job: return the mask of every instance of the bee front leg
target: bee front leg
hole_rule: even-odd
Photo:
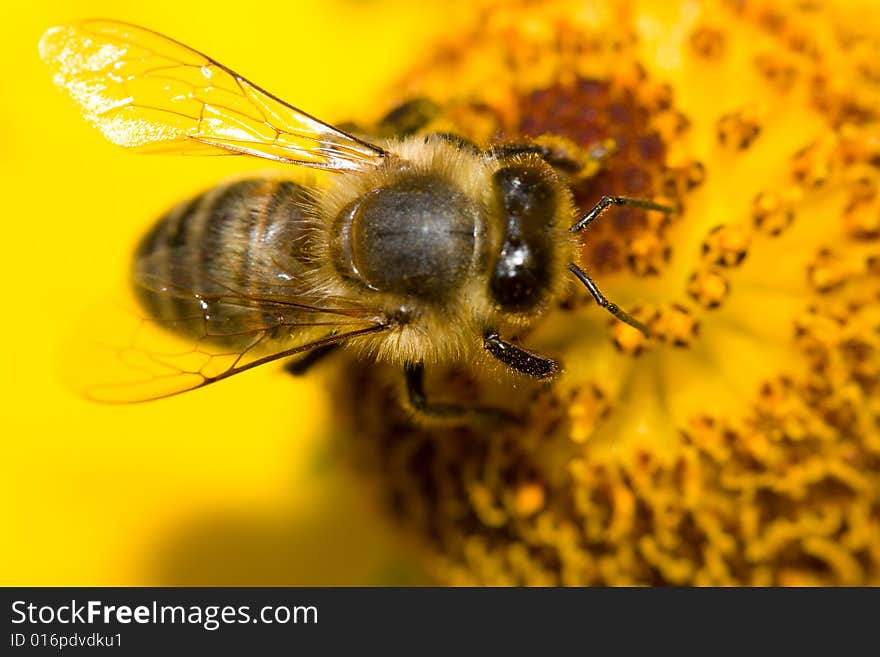
[[[510,368],[539,380],[554,377],[559,371],[559,365],[557,361],[539,356],[502,339],[495,331],[488,331],[484,338],[484,348],[494,357]]]
[[[493,407],[479,406],[467,406],[429,402],[424,391],[424,364],[420,362],[406,366],[404,371],[409,403],[413,410],[422,415],[435,419],[450,420],[465,419],[469,416],[481,416],[487,419],[506,422],[517,421],[517,417],[505,410]]]

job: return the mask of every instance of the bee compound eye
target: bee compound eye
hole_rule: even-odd
[[[506,228],[499,254],[490,279],[490,295],[503,310],[516,313],[529,312],[538,307],[550,288],[554,257],[554,228],[558,216],[557,196],[551,183],[541,171],[528,164],[513,164],[497,171],[493,181],[498,202],[506,220]]]

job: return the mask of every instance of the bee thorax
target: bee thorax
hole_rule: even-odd
[[[372,289],[391,293],[420,296],[426,299],[441,298],[456,292],[471,267],[476,241],[479,213],[475,203],[447,182],[430,176],[411,176],[374,190],[358,199],[343,210],[336,222],[337,259],[340,270]]]

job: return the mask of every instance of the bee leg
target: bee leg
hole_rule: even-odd
[[[559,365],[557,361],[539,356],[502,339],[495,331],[489,331],[484,338],[484,348],[494,357],[512,369],[537,379],[545,379],[555,376],[559,370]]]
[[[461,150],[468,151],[475,155],[479,155],[483,152],[478,145],[472,141],[466,138],[451,132],[433,132],[425,135],[425,142],[432,138],[437,138],[442,139],[456,146]]]
[[[569,263],[569,270],[581,281],[591,294],[599,306],[604,308],[616,318],[644,333],[645,337],[650,338],[650,331],[646,326],[628,314],[615,304],[609,301],[601,292],[588,274],[574,263]]]
[[[606,140],[584,148],[566,139],[548,135],[537,138],[534,142],[505,144],[497,145],[489,150],[490,155],[503,158],[531,152],[539,156],[559,173],[567,177],[580,179],[594,176],[602,167],[604,162],[616,147],[614,140]]]
[[[334,352],[338,348],[339,344],[331,344],[316,348],[306,352],[304,356],[290,360],[283,366],[286,371],[294,376],[301,376],[307,373],[316,364],[325,359],[325,357]]]
[[[379,122],[376,127],[379,135],[388,137],[397,136],[407,136],[415,133],[426,126],[442,112],[440,108],[436,103],[426,98],[422,97],[412,99],[399,105],[386,114]]]
[[[405,366],[404,372],[409,402],[412,408],[420,414],[437,419],[451,419],[464,418],[470,415],[484,416],[490,419],[505,421],[514,421],[518,419],[512,414],[502,409],[482,406],[466,406],[451,404],[441,404],[429,402],[424,391],[424,364],[420,362]]]
[[[568,230],[573,233],[582,231],[610,207],[614,205],[636,207],[663,212],[669,214],[675,212],[675,208],[668,206],[656,203],[650,200],[616,196],[603,196],[589,212],[588,212],[572,226]]]
[[[461,416],[467,412],[466,408],[456,405],[430,403],[427,399],[424,389],[424,364],[420,362],[406,366],[404,371],[409,402],[414,409],[420,413],[431,416],[438,417]]]
[[[369,138],[384,138],[408,136],[416,133],[427,125],[441,113],[441,108],[434,102],[426,98],[414,98],[395,107],[376,123],[369,126],[350,121],[335,123],[336,127],[348,133]]]

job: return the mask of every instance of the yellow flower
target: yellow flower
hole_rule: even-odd
[[[803,2],[681,0],[597,5],[581,2],[507,3],[488,9],[470,32],[448,41],[403,81],[403,96],[432,98],[443,109],[428,128],[453,131],[482,143],[554,134],[585,147],[611,139],[615,148],[602,169],[572,185],[580,207],[587,210],[602,194],[622,194],[675,203],[682,211],[670,217],[629,208],[610,212],[586,232],[581,258],[607,296],[651,325],[652,340],[611,319],[576,288],[524,343],[563,360],[566,372],[553,386],[518,385],[459,370],[436,374],[428,386],[438,398],[461,398],[465,389],[493,402],[532,409],[523,426],[417,427],[370,367],[354,376],[359,402],[357,463],[374,471],[401,524],[420,538],[428,566],[440,581],[456,584],[880,584],[880,351],[880,27],[846,12]]]

